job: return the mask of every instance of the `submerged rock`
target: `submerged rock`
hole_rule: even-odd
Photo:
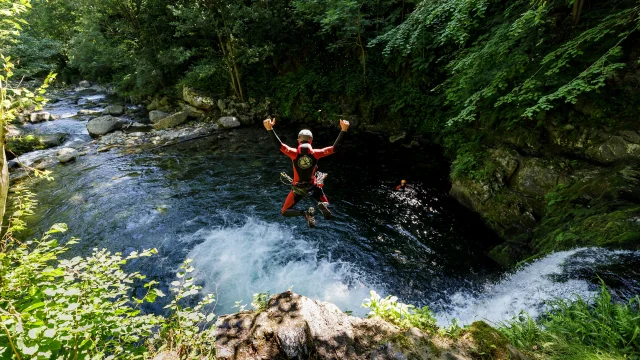
[[[64,148],[60,150],[59,150],[57,154],[57,158],[60,163],[66,163],[76,159],[75,158],[79,155],[76,149],[70,148]]]
[[[78,111],[77,115],[84,116],[91,116],[102,115],[104,111],[96,110],[83,109]]]
[[[107,115],[89,121],[86,126],[89,133],[92,137],[97,137],[122,128],[123,124],[120,119],[109,115]]]

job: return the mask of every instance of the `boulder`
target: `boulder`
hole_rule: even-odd
[[[188,117],[188,112],[178,112],[178,113],[171,115],[160,120],[152,125],[154,129],[159,130],[175,127],[182,124],[187,121]]]
[[[33,123],[37,123],[50,120],[52,119],[51,114],[48,112],[44,112],[40,111],[42,112],[37,112],[29,114],[29,122]]]
[[[604,163],[613,163],[622,160],[635,160],[640,159],[640,139],[636,132],[626,131],[616,135],[600,135],[605,139],[602,143],[586,148],[586,154],[588,158]]]
[[[123,115],[125,111],[125,110],[124,106],[120,105],[111,105],[106,107],[102,113],[104,115],[111,115],[116,116]]]
[[[392,134],[389,138],[389,142],[394,143],[398,141],[403,140],[406,136],[406,132],[400,132],[398,133]]]
[[[212,98],[203,96],[195,92],[194,90],[184,86],[183,91],[183,97],[184,101],[197,108],[206,110],[210,110],[214,108],[217,104]]]
[[[96,94],[97,92],[96,90],[91,88],[78,87],[74,89],[74,93],[75,92],[79,95],[89,95]]]
[[[217,102],[217,105],[220,111],[224,111],[226,107],[225,104],[225,102],[221,99],[220,98]]]
[[[154,124],[163,119],[169,116],[169,114],[165,112],[158,110],[153,110],[149,112],[149,120]]]
[[[84,109],[78,111],[77,115],[82,116],[91,116],[102,115],[103,113],[103,111],[97,110],[92,110]]]
[[[559,184],[567,182],[562,176],[562,164],[553,161],[536,158],[526,158],[522,160],[520,167],[514,176],[513,183],[513,187],[524,194],[535,197],[538,196],[542,197],[555,188]]]
[[[218,120],[218,124],[222,129],[229,128],[235,128],[241,126],[241,124],[239,120],[235,117],[222,117]]]
[[[486,352],[493,359],[528,359],[510,345],[507,340],[494,329],[482,322],[472,324],[482,330],[463,335],[457,342],[440,336],[435,332],[424,332],[416,328],[405,330],[378,318],[363,319],[347,315],[332,304],[313,300],[290,292],[272,296],[263,312],[244,311],[236,314],[219,317],[216,323],[216,358],[220,360],[289,359],[365,360],[372,359],[381,360],[404,359],[475,359],[478,353]]]
[[[83,80],[79,82],[78,86],[81,88],[90,88],[92,85],[89,81],[85,80]]]
[[[146,108],[150,111],[155,110],[159,110],[168,111],[170,107],[169,106],[169,100],[167,96],[160,98],[156,96],[156,97],[152,99]]]
[[[57,154],[57,158],[60,163],[66,163],[76,159],[75,158],[79,155],[76,149],[70,148],[64,148],[60,150],[59,150]]]
[[[197,108],[188,104],[182,103],[180,103],[181,110],[188,113],[188,117],[197,119],[205,115],[204,111]]]
[[[105,116],[99,117],[89,121],[86,126],[89,134],[93,137],[101,136],[119,129],[121,128],[123,124],[120,119],[109,115]]]
[[[62,143],[65,139],[67,135],[64,133],[54,133],[52,134],[43,134],[38,137],[40,137],[40,141],[44,147],[49,148],[57,146],[62,144]]]

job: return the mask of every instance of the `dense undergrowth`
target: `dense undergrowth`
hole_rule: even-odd
[[[604,286],[593,302],[582,299],[573,300],[556,300],[548,304],[549,311],[536,320],[524,313],[517,318],[500,326],[500,331],[518,348],[542,358],[557,359],[640,359],[640,299],[637,295],[626,303],[615,303],[610,294]]]
[[[141,257],[152,256],[158,252],[153,249],[128,254],[112,253],[104,249],[94,249],[90,256],[68,258],[63,255],[79,240],[72,238],[63,245],[55,238],[67,230],[65,224],[56,224],[39,240],[20,241],[13,233],[24,230],[23,217],[30,215],[34,202],[30,193],[21,194],[7,232],[0,244],[0,349],[0,359],[136,359],[145,359],[160,351],[172,351],[184,358],[211,358],[215,352],[213,330],[210,326],[215,316],[211,311],[214,300],[212,295],[203,296],[193,307],[189,298],[200,293],[192,274],[193,270],[188,261],[177,271],[177,280],[170,284],[171,299],[165,307],[167,316],[145,313],[140,307],[166,295],[156,287],[158,283],[137,272],[126,272],[123,268],[128,262]],[[138,299],[134,294],[141,293]]]

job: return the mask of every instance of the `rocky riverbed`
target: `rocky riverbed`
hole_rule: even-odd
[[[46,111],[28,111],[18,116],[17,122],[9,126],[7,151],[12,170],[11,179],[17,180],[29,175],[32,170],[45,170],[56,164],[69,162],[80,156],[90,156],[97,153],[118,149],[128,152],[163,146],[210,135],[217,131],[254,123],[260,117],[266,117],[268,112],[268,102],[259,104],[252,100],[247,103],[237,103],[232,99],[215,101],[197,94],[189,89],[185,89],[184,100],[170,106],[166,99],[151,99],[148,105],[127,105],[114,96],[110,89],[84,81],[72,89],[55,90],[50,95],[52,99]]]

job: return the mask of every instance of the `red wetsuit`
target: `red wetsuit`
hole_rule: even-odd
[[[297,149],[288,146],[282,143],[273,130],[267,130],[271,138],[278,149],[292,160],[294,175],[293,187],[283,205],[282,212],[283,216],[299,216],[304,215],[304,211],[291,209],[294,205],[307,195],[312,197],[319,202],[329,202],[320,186],[317,186],[315,174],[317,170],[317,164],[319,159],[335,153],[340,144],[345,132],[341,132],[333,146],[320,149],[313,149],[311,145],[307,141],[300,144]]]

